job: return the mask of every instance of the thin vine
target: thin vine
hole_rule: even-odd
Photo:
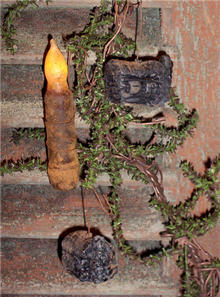
[[[103,69],[107,51],[105,46],[111,43],[111,56],[129,58],[134,47],[132,40],[127,40],[119,31],[120,25],[116,26],[116,32],[109,27],[113,20],[113,16],[108,14],[103,7],[95,11],[92,17],[91,22],[81,33],[69,39],[67,47],[73,54],[77,80],[74,91],[78,111],[83,120],[90,124],[91,138],[87,148],[82,148],[81,161],[83,165],[84,178],[81,185],[90,190],[94,187],[97,176],[103,172],[108,172],[111,183],[111,190],[108,195],[111,211],[113,235],[121,251],[126,255],[133,258],[135,257],[148,264],[159,263],[163,255],[152,255],[146,259],[141,259],[127,243],[123,235],[122,222],[120,215],[120,198],[118,194],[122,181],[120,170],[125,169],[131,174],[134,179],[152,183],[155,191],[155,197],[150,204],[161,211],[167,221],[166,226],[169,233],[173,240],[173,250],[180,238],[186,237],[189,241],[196,236],[204,233],[214,226],[219,216],[219,203],[213,193],[214,184],[216,180],[211,183],[206,177],[202,178],[203,183],[200,187],[196,186],[196,190],[190,199],[176,207],[167,202],[158,178],[160,171],[155,161],[155,157],[165,152],[173,153],[179,145],[183,143],[187,136],[192,135],[198,120],[198,115],[196,111],[188,111],[171,90],[170,106],[178,113],[178,128],[168,128],[161,123],[152,125],[155,134],[159,136],[157,142],[151,145],[137,145],[129,143],[123,133],[127,127],[128,123],[136,120],[131,110],[123,106],[111,104],[106,98],[104,90]],[[198,218],[189,216],[190,210],[196,203],[199,197],[207,191],[211,191],[212,209],[204,216]],[[96,59],[94,69],[90,79],[87,70],[86,60],[88,51],[95,51]],[[187,165],[183,162],[182,167],[185,174],[187,174]],[[183,294],[187,295],[190,291],[189,285]],[[121,11],[128,11],[128,4],[126,4]],[[100,26],[107,29],[100,32]],[[168,254],[167,250],[163,249],[164,254]],[[126,48],[122,45],[126,40]],[[198,179],[195,180],[197,186]]]
[[[20,17],[22,11],[29,7],[31,8],[35,8],[39,6],[39,4],[45,2],[48,6],[48,3],[52,1],[50,0],[17,0],[16,2],[11,5],[7,8],[7,11],[4,16],[1,28],[2,34],[2,38],[5,42],[6,50],[11,52],[11,54],[15,54],[17,47],[17,41],[14,37],[16,34],[16,29],[14,25],[14,22],[17,17]]]
[[[73,92],[78,112],[81,118],[90,125],[90,138],[86,144],[79,143],[77,148],[81,167],[81,185],[88,190],[94,190],[97,177],[104,172],[108,173],[111,185],[107,198],[106,209],[112,221],[113,236],[123,254],[148,265],[160,263],[163,256],[177,251],[179,255],[179,266],[184,270],[183,281],[183,297],[192,296],[215,297],[219,293],[220,281],[220,264],[219,260],[208,255],[204,258],[202,249],[195,238],[203,234],[214,227],[219,218],[220,214],[218,175],[220,170],[220,158],[216,158],[211,164],[210,168],[202,175],[197,174],[190,163],[182,162],[181,167],[183,173],[194,183],[195,188],[191,196],[185,202],[175,206],[171,205],[165,197],[162,185],[162,174],[156,162],[156,157],[165,152],[174,153],[178,146],[182,145],[188,136],[192,136],[198,120],[198,115],[196,111],[186,109],[171,89],[169,106],[178,114],[178,122],[177,127],[165,127],[162,118],[159,124],[152,120],[150,128],[154,133],[156,139],[155,143],[141,144],[131,144],[124,133],[129,123],[134,122],[149,125],[148,119],[138,119],[133,113],[130,107],[110,103],[105,95],[105,86],[103,76],[103,66],[106,60],[112,57],[127,59],[134,55],[135,45],[133,41],[125,37],[120,31],[128,12],[132,10],[135,5],[129,2],[116,1],[114,12],[109,11],[106,1],[102,1],[101,6],[93,11],[90,22],[81,33],[65,37],[66,50],[72,55],[76,76]],[[133,179],[152,184],[155,192],[149,205],[160,211],[164,217],[167,231],[165,236],[170,236],[172,240],[171,245],[168,249],[163,248],[161,252],[157,255],[152,254],[146,258],[141,258],[126,241],[123,234],[122,226],[123,222],[120,216],[120,201],[119,190],[122,183],[121,169],[125,169]],[[200,217],[192,216],[191,213],[201,195],[205,195],[211,203],[211,209]],[[4,164],[3,173],[14,170],[36,168],[45,169],[39,160],[22,161],[18,166]],[[5,18],[4,22],[8,23],[5,31],[14,33],[10,21],[17,15],[12,12],[10,18]],[[93,52],[95,57],[94,66],[87,65],[88,52]],[[37,1],[18,1],[16,3],[28,3]],[[199,259],[194,257],[199,252]]]
[[[43,128],[17,128],[19,129],[15,129],[12,131],[11,142],[13,142],[15,145],[19,145],[21,139],[28,138],[30,139],[45,140],[45,129]]]
[[[0,171],[0,175],[3,176],[6,174],[12,174],[16,172],[22,172],[26,170],[28,171],[32,171],[36,169],[38,169],[41,171],[45,171],[47,167],[47,162],[45,161],[43,161],[39,158],[35,157],[31,157],[24,160],[23,159],[16,161],[18,162],[10,161],[2,161],[1,164]]]

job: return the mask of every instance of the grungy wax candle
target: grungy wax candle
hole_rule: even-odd
[[[51,185],[55,188],[62,190],[69,190],[77,187],[79,180],[79,163],[75,147],[76,145],[75,120],[75,107],[72,95],[67,83],[67,75],[68,71],[65,59],[53,39],[50,39],[50,47],[45,57],[44,70],[47,82],[46,91],[44,98],[44,103],[46,134],[46,142],[48,153],[48,174]]]

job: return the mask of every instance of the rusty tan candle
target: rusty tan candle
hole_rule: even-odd
[[[75,107],[71,91],[69,89],[67,82],[67,65],[64,57],[57,46],[53,38],[50,42],[50,47],[46,55],[44,67],[44,70],[47,81],[46,93],[44,98],[45,118],[46,133],[47,137],[46,143],[48,151],[48,174],[51,185],[56,188],[62,190],[69,190],[74,188],[78,185],[79,179],[79,163],[75,147],[76,145],[75,120]]]

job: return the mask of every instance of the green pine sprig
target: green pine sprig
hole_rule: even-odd
[[[29,7],[33,8],[38,7],[40,2],[45,2],[48,6],[48,3],[52,0],[17,0],[17,1],[7,8],[7,10],[4,16],[1,28],[2,34],[2,38],[5,42],[6,48],[6,50],[11,52],[11,54],[14,54],[16,50],[17,46],[17,41],[14,37],[16,34],[16,27],[15,29],[14,23],[15,19],[21,16],[22,11]]]

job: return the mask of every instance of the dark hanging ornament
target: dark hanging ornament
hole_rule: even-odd
[[[67,272],[79,279],[80,281],[84,282],[89,281],[87,282],[99,283],[104,282],[113,277],[116,272],[117,274],[116,256],[112,244],[107,241],[104,237],[98,235],[93,237],[91,233],[87,233],[87,231],[77,231],[68,234],[62,241],[62,262]]]
[[[125,103],[146,104],[152,106],[156,105],[161,106],[166,102],[169,101],[171,81],[172,81],[172,71],[173,63],[168,55],[164,54],[158,60],[138,61],[129,61],[114,59],[109,60],[104,67],[104,76],[107,98],[113,103],[117,103],[121,104]]]
[[[137,12],[136,45],[136,61],[130,61],[115,59],[111,59],[105,64],[104,71],[104,77],[107,97],[112,103],[125,104],[123,103],[136,104],[145,104],[151,106],[161,106],[170,99],[170,90],[172,78],[172,72],[173,64],[170,58],[167,54],[160,55],[158,59],[153,58],[151,59],[139,59],[142,41],[143,25],[143,12],[142,1],[138,2]],[[126,17],[126,13],[128,10],[126,5],[124,11],[124,18]],[[108,50],[105,47],[104,53]],[[109,46],[109,42],[106,46]]]

